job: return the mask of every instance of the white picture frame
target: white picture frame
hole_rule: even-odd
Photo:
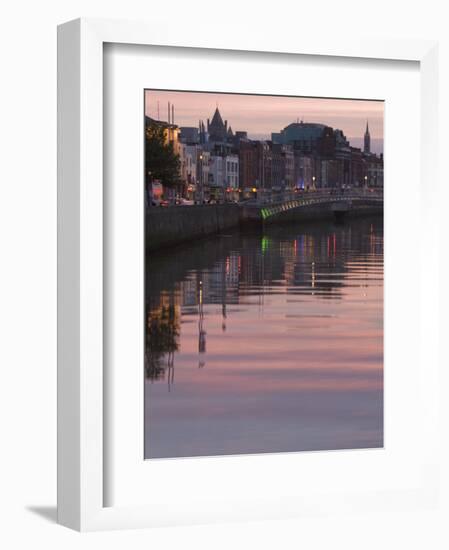
[[[104,416],[107,409],[104,399],[104,319],[103,120],[103,72],[104,44],[126,44],[264,52],[354,58],[414,61],[420,63],[421,101],[421,139],[421,180],[425,182],[424,203],[421,211],[424,236],[430,243],[420,261],[422,276],[437,271],[438,239],[432,239],[437,235],[439,219],[436,215],[438,180],[436,161],[438,138],[437,81],[439,66],[436,42],[417,40],[398,41],[372,40],[318,39],[302,33],[301,37],[285,37],[282,41],[251,35],[212,40],[190,37],[188,32],[168,36],[164,30],[144,23],[83,19],[67,23],[58,27],[58,522],[78,530],[144,527],[184,522],[178,517],[172,517],[169,510],[156,514],[154,508],[140,504],[124,506],[105,506],[105,475]],[[438,328],[426,329],[426,321],[436,319],[438,287],[421,304],[421,341],[426,350],[426,380],[422,397],[432,441],[437,437],[438,349]],[[350,497],[341,491],[332,496],[308,495],[307,500],[298,500],[297,496],[279,508],[278,514],[268,513],[266,517],[326,513],[330,510],[353,509],[362,503],[360,495]],[[401,490],[394,505],[400,502],[429,506],[435,502],[438,485],[437,475],[427,475],[438,462],[438,453],[431,448],[429,464],[421,464],[426,473],[415,487]],[[255,519],[266,516],[229,501],[236,511],[229,519]],[[385,493],[365,494],[363,499],[371,502],[369,511],[385,505]],[[207,516],[186,514],[185,523],[220,520],[212,513]],[[267,497],[273,505],[273,494]]]

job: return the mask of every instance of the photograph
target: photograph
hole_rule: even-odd
[[[384,156],[384,101],[365,98],[300,97],[193,91],[147,89],[143,91],[144,176],[143,185],[145,247],[144,334],[144,459],[208,457],[247,454],[378,449],[384,447],[384,229],[383,220]]]

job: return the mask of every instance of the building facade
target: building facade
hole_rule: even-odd
[[[146,124],[155,124],[163,127],[166,143],[172,145],[180,160],[180,179],[179,194],[197,202],[236,200],[247,198],[271,199],[282,193],[286,197],[295,192],[325,189],[341,189],[349,187],[374,187],[379,188],[383,186],[383,156],[371,153],[371,141],[368,120],[363,137],[363,148],[352,147],[342,130],[323,124],[299,121],[289,124],[279,132],[271,134],[271,140],[251,140],[246,131],[239,130],[234,133],[228,121],[224,120],[217,106],[211,120],[207,119],[207,125],[200,120],[197,127],[179,127],[171,122],[157,121],[146,116]]]

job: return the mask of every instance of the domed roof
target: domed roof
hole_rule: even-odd
[[[284,128],[283,132],[287,140],[303,140],[316,139],[322,136],[323,132],[327,125],[316,123],[312,123],[296,122],[291,124]]]

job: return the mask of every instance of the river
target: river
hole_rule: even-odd
[[[145,458],[205,456],[250,453],[308,451],[383,447],[383,218],[374,217],[369,219],[353,219],[339,225],[330,222],[296,225],[270,226],[263,230],[228,233],[151,254],[146,258],[145,351]]]

